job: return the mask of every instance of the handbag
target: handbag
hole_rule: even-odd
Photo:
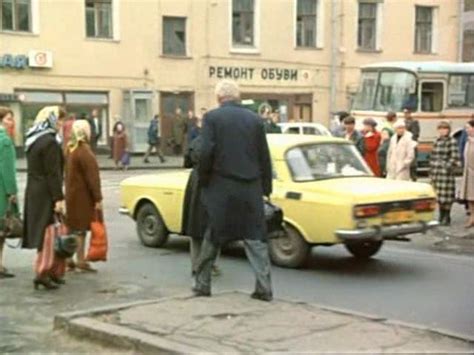
[[[124,166],[129,166],[130,164],[130,153],[126,152],[124,152],[121,158],[121,164]]]
[[[55,238],[54,239],[54,251],[57,257],[64,259],[72,257],[75,253],[78,245],[76,236],[68,234],[68,230],[60,216],[55,216],[54,231]]]
[[[1,229],[0,236],[6,239],[19,239],[23,238],[23,222],[20,215],[17,203],[13,202],[9,202],[5,215],[0,221]]]
[[[284,230],[283,223],[284,225],[283,216],[283,212],[281,208],[270,201],[265,199],[264,204],[264,212],[267,230],[267,234],[269,238],[278,238],[283,232],[284,234]]]
[[[35,272],[38,277],[49,276],[53,276],[57,278],[62,278],[64,275],[66,267],[65,258],[61,257],[57,250],[56,250],[60,236],[67,235],[67,228],[59,216],[55,216],[54,223],[46,227],[41,251],[37,255],[35,266]]]
[[[92,262],[103,261],[107,260],[108,245],[107,234],[102,211],[97,210],[95,217],[90,226],[91,230],[91,237],[87,254],[86,260]]]

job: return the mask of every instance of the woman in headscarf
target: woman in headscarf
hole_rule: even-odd
[[[54,223],[54,214],[64,214],[64,198],[62,189],[63,181],[63,155],[58,134],[67,113],[58,106],[49,106],[43,108],[36,117],[33,127],[28,131],[25,144],[27,161],[27,182],[25,195],[24,218],[24,231],[23,248],[38,250],[38,257],[42,251],[45,233],[48,226]],[[53,289],[57,288],[56,284],[63,281],[50,274],[37,275],[34,281],[35,288],[42,284],[46,289]]]
[[[436,192],[439,206],[439,221],[442,226],[449,226],[451,223],[451,211],[452,205],[455,199],[456,186],[455,177],[455,168],[460,166],[460,156],[456,140],[450,135],[451,131],[451,124],[447,121],[441,121],[438,125],[438,136],[434,143],[430,158],[430,171],[429,171],[431,182]]]
[[[364,158],[367,163],[376,177],[382,176],[378,155],[378,150],[381,143],[381,134],[376,130],[377,122],[372,118],[368,118],[363,121],[364,131]]]
[[[71,138],[67,146],[66,159],[66,193],[67,225],[71,234],[77,236],[78,241],[77,256],[77,260],[76,264],[70,261],[69,264],[70,268],[76,268],[83,271],[92,272],[96,271],[85,260],[85,244],[86,236],[90,228],[91,223],[95,217],[102,209],[102,200],[100,176],[98,164],[95,156],[90,147],[91,132],[90,125],[86,120],[80,120],[73,123]]]
[[[124,170],[128,168],[128,162],[125,161],[124,157],[128,150],[128,137],[123,123],[119,122],[116,126],[116,130],[113,137],[113,158],[117,169],[120,168],[124,169]]]
[[[0,107],[0,182],[0,217],[3,218],[11,207],[16,206],[17,185],[16,176],[16,169],[15,165],[16,159],[14,144],[10,136],[9,131],[14,125],[14,120],[13,113],[8,107]],[[15,277],[3,265],[3,255],[4,239],[0,234],[0,279]]]

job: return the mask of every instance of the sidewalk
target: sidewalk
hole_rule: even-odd
[[[331,309],[304,303],[279,300],[268,303],[252,300],[248,295],[238,292],[218,293],[211,298],[195,298],[188,295],[159,300],[146,301],[120,306],[59,315],[55,319],[55,327],[87,342],[93,340],[109,347],[137,352],[154,353],[166,352],[175,353],[225,353],[318,352],[366,352],[370,353],[395,352],[432,352],[449,353],[474,351],[474,338],[469,340],[457,335],[447,335],[435,330],[425,329],[366,315],[356,314],[342,310]]]
[[[143,170],[166,169],[175,169],[183,167],[183,157],[173,156],[166,156],[166,163],[160,163],[158,158],[153,155],[150,159],[150,163],[146,165],[143,161],[143,155],[136,156],[132,156],[131,161],[131,165],[129,166],[129,170]],[[110,159],[108,155],[98,155],[97,158],[99,166],[101,170],[115,170],[115,166],[114,161]],[[26,171],[27,164],[25,158],[17,159],[17,171],[22,172]]]

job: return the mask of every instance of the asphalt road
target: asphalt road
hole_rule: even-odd
[[[34,252],[8,249],[6,253],[6,265],[18,275],[15,279],[0,281],[0,352],[99,351],[100,347],[60,336],[52,331],[52,319],[55,314],[66,311],[185,293],[189,292],[191,281],[187,238],[173,236],[165,249],[151,249],[143,247],[136,236],[134,223],[126,217],[120,216],[116,212],[119,206],[118,193],[119,182],[125,175],[118,172],[107,172],[102,174],[106,213],[111,248],[109,262],[97,265],[99,274],[67,274],[68,284],[60,290],[52,292],[34,291],[32,285],[33,274],[31,268]],[[354,260],[342,247],[320,248],[314,249],[306,268],[301,270],[274,268],[273,275],[275,294],[278,298],[294,299],[352,310],[474,336],[474,260],[473,256],[434,252],[418,247],[410,248],[408,243],[402,246],[390,244],[384,247],[374,260],[365,263]],[[237,289],[250,292],[255,281],[242,251],[238,247],[227,251],[219,261],[223,274],[215,280],[214,291]],[[126,175],[135,175],[140,173],[135,171]],[[24,185],[24,174],[19,179]]]

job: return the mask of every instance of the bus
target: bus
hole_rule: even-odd
[[[458,137],[468,119],[474,114],[474,63],[464,63],[433,61],[422,62],[416,61],[407,61],[403,62],[387,62],[362,66],[359,87],[352,103],[351,112],[359,124],[364,118],[371,117],[381,122],[389,110],[397,113],[397,117],[402,118],[404,109],[410,109],[414,118],[419,120],[421,131],[418,148],[418,167],[423,170],[428,167],[429,157],[433,142],[437,134],[437,123],[441,120],[451,121],[453,137]]]

